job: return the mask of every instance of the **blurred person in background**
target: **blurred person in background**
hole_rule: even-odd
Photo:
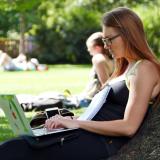
[[[32,58],[29,60],[28,61],[26,55],[22,54],[20,54],[15,58],[10,57],[7,53],[2,51],[1,49],[0,51],[0,69],[6,71],[19,71],[36,70],[46,70],[49,68],[45,65],[41,64],[40,65],[37,59],[36,58]]]
[[[96,32],[92,34],[91,34],[86,41],[86,43],[87,49],[92,58],[92,68],[89,77],[89,81],[85,89],[81,95],[79,97],[79,106],[82,107],[87,107],[96,93],[99,91],[106,82],[112,73],[114,68],[113,59],[109,53],[108,50],[104,49],[104,45],[102,39],[102,32]]]

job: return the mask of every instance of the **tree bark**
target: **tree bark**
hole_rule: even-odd
[[[128,144],[124,145],[119,151],[117,154],[112,157],[111,157],[106,160],[159,160],[160,158],[160,104],[155,108],[150,108],[149,112],[146,117],[141,127],[135,136],[130,140]]]
[[[25,35],[24,37],[25,29],[25,18],[24,13],[20,13],[20,19],[19,17],[20,25],[20,36],[19,49],[19,54],[25,54]]]

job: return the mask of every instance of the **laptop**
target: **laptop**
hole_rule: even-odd
[[[24,112],[15,95],[0,95],[0,107],[3,110],[5,115],[8,120],[15,135],[28,135],[32,136],[37,137],[45,135],[51,134],[68,131],[73,130],[78,128],[69,129],[65,128],[54,129],[50,131],[46,130],[48,129],[42,128],[36,129],[32,129],[29,123],[29,121],[25,116]]]

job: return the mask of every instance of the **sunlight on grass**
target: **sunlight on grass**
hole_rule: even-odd
[[[15,136],[14,135],[9,125],[8,126],[8,122],[6,118],[4,117],[0,117],[0,125],[1,123],[0,128],[0,141],[3,141],[11,138]]]
[[[0,93],[14,93],[18,94],[19,93],[38,94],[44,92],[51,91],[55,91],[62,92],[66,89],[70,89],[73,94],[80,93],[83,89],[85,86],[87,82],[89,77],[88,78],[90,67],[88,66],[84,67],[80,67],[76,65],[57,65],[50,67],[48,71],[41,71],[43,72],[33,71],[13,72],[6,72],[0,71],[1,76],[0,81],[0,89],[1,87]]]

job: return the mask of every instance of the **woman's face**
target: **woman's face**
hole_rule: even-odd
[[[103,39],[102,39],[104,43],[104,48],[110,50],[108,51],[112,54],[113,58],[117,59],[120,58],[124,57],[125,50],[124,43],[121,37],[121,34],[112,27],[109,27],[103,26]]]

